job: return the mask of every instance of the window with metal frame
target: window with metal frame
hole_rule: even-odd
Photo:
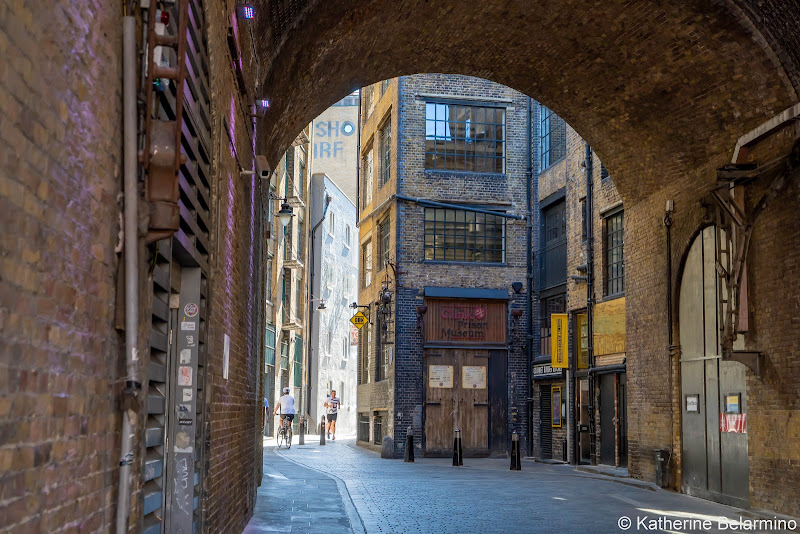
[[[375,380],[376,382],[388,379],[389,369],[389,363],[391,351],[391,345],[385,342],[384,335],[381,333],[385,327],[385,323],[381,321],[378,335],[376,341],[378,345],[376,353],[377,352]]]
[[[617,295],[624,293],[624,211],[619,211],[605,217],[605,296]]]
[[[374,95],[374,87],[375,86],[371,85],[364,88],[364,93],[363,97],[364,103],[364,122],[368,119],[374,109],[375,100]]]
[[[373,262],[372,253],[372,243],[370,239],[362,246],[362,261],[363,283],[364,288],[368,287],[371,283],[372,279]]]
[[[455,261],[501,263],[505,262],[505,217],[456,209],[436,208],[425,208],[425,259],[439,261]]]
[[[391,83],[391,79],[386,79],[381,82],[381,95],[386,94]]]
[[[274,324],[267,324],[265,328],[264,344],[265,348],[265,366],[275,366],[275,355],[276,332]]]
[[[293,369],[294,387],[300,387],[302,383],[302,364],[303,342],[302,338],[299,336],[295,336],[294,345],[294,356]]]
[[[391,259],[390,248],[390,218],[388,216],[378,224],[378,259],[380,263],[379,266],[378,271],[385,269]]]
[[[504,173],[505,135],[505,108],[476,105],[427,102],[426,107],[426,144],[425,168],[429,170],[448,170],[487,173]]]
[[[288,337],[282,336],[281,344],[280,367],[283,371],[288,369],[289,352],[289,344]]]
[[[381,152],[380,158],[381,162],[381,170],[380,172],[381,186],[385,185],[391,178],[391,120],[389,117],[386,121],[381,130],[381,144],[380,148]]]
[[[553,164],[561,160],[566,154],[566,122],[545,106],[540,106],[540,170],[545,170]]]

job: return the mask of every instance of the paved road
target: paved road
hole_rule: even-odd
[[[290,532],[340,532],[344,531],[376,533],[552,533],[622,533],[618,523],[623,516],[633,521],[627,532],[732,532],[719,526],[720,517],[739,520],[740,515],[747,519],[761,518],[734,508],[651,487],[641,483],[582,473],[563,465],[549,465],[525,461],[521,472],[510,472],[508,460],[484,459],[464,459],[464,467],[452,467],[449,459],[418,459],[414,464],[382,459],[378,455],[355,446],[353,440],[341,438],[322,447],[312,440],[309,445],[277,450],[268,445],[264,469],[279,469],[288,479],[279,483],[267,475],[264,486],[275,486],[299,496],[309,489],[329,491],[335,485],[341,492],[341,498],[327,506],[341,506],[334,530],[312,528],[290,520]],[[738,532],[781,532],[751,524],[749,529],[738,528]],[[261,487],[254,523],[264,511]],[[274,526],[279,528],[280,514],[273,514]],[[312,485],[308,468],[318,473]],[[287,467],[294,462],[297,474]],[[353,504],[358,514],[351,513]]]

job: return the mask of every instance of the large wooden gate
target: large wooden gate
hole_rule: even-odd
[[[426,392],[426,413],[425,420],[426,456],[447,455],[452,453],[454,429],[461,429],[463,451],[465,455],[478,456],[489,454],[489,415],[488,374],[489,352],[485,350],[443,349],[429,352],[425,374]]]

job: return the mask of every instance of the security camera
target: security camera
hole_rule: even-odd
[[[258,176],[262,179],[270,180],[269,179],[272,172],[267,161],[266,157],[262,155],[258,155],[256,158],[256,172]]]

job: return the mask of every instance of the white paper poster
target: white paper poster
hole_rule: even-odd
[[[487,378],[486,367],[482,366],[463,366],[462,371],[462,389],[486,389],[487,385]]]
[[[434,388],[453,388],[453,366],[441,365],[429,365],[429,387]]]

